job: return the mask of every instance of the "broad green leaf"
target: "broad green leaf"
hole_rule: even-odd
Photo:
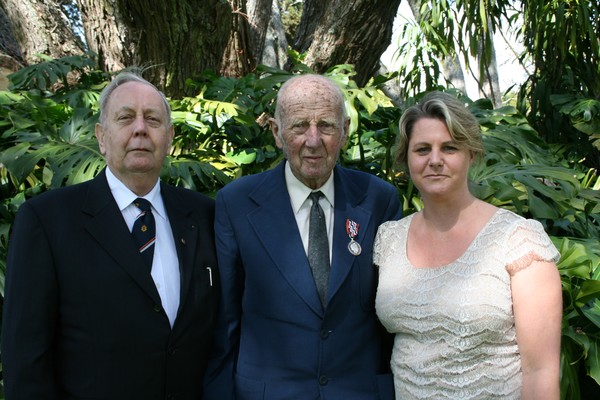
[[[17,182],[22,183],[28,175],[32,172],[40,158],[30,153],[30,143],[25,142],[19,143],[14,146],[7,148],[0,154],[0,164],[4,164],[5,168],[13,175]]]
[[[596,280],[588,279],[583,282],[580,290],[578,295],[576,299],[576,303],[578,307],[582,307],[591,300],[600,298],[600,281]],[[594,302],[596,303],[587,310],[591,310],[589,315],[595,315],[594,322],[600,322],[600,306],[599,302]],[[600,323],[596,324],[600,329]]]
[[[600,385],[600,347],[597,340],[593,342],[591,342],[589,352],[588,350],[587,364],[589,367],[589,375],[595,380],[598,385]]]
[[[241,151],[234,154],[235,153],[228,153],[227,156],[234,160],[236,163],[241,164],[249,164],[253,162],[256,158],[256,153],[254,152],[249,152],[245,150],[246,151]]]

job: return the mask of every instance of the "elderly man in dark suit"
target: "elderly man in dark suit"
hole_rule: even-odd
[[[271,127],[277,144],[284,152],[287,159],[273,170],[235,180],[217,194],[216,223],[217,252],[222,279],[222,308],[216,336],[215,352],[206,377],[205,395],[207,399],[268,400],[299,399],[368,400],[393,399],[393,384],[389,366],[390,357],[374,307],[377,273],[372,261],[373,239],[379,225],[387,220],[399,218],[401,211],[398,194],[394,187],[372,175],[336,166],[340,150],[346,142],[349,125],[340,88],[328,78],[316,75],[303,75],[289,79],[280,90]]]
[[[5,395],[8,400],[29,399],[82,399],[129,400],[200,399],[202,379],[212,338],[219,288],[213,229],[214,201],[200,194],[164,184],[158,179],[161,166],[170,148],[174,132],[170,120],[170,107],[163,94],[135,73],[121,73],[105,88],[100,99],[101,115],[95,133],[108,166],[94,180],[85,183],[47,192],[24,203],[19,210],[10,240],[7,266],[2,345]]]

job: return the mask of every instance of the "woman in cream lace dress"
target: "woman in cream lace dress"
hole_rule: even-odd
[[[560,256],[540,224],[476,199],[469,191],[467,181],[469,166],[484,153],[478,122],[461,102],[449,94],[433,93],[406,111],[401,120],[397,161],[407,166],[412,180],[422,196],[424,209],[399,221],[385,223],[379,229],[375,243],[374,258],[380,275],[376,301],[377,313],[382,323],[395,337],[391,366],[394,375],[396,399],[538,399],[551,400],[559,398],[559,369],[562,302],[560,278],[555,263]]]

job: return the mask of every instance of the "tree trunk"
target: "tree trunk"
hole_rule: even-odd
[[[250,72],[255,64],[250,38],[246,0],[162,0],[74,0],[79,8],[88,49],[97,54],[100,67],[107,72],[115,72],[127,67],[145,68],[144,76],[170,96],[192,95],[184,82],[207,70],[226,76],[241,76]],[[300,51],[306,51],[305,62],[317,72],[322,73],[332,66],[347,63],[355,65],[357,83],[362,86],[377,72],[381,55],[391,40],[392,25],[400,0],[307,0],[296,42]],[[83,53],[83,46],[79,44],[67,19],[59,11],[58,5],[67,0],[0,0],[0,3],[14,27],[14,32],[25,59],[29,60],[34,52],[42,52],[52,57]],[[287,52],[286,42],[277,27],[278,17],[270,18],[272,27],[265,33],[265,5],[272,4],[273,0],[253,0],[256,7],[251,13],[256,28],[255,45],[262,43],[256,60],[274,66]],[[266,49],[271,50],[267,59]],[[268,40],[274,44],[266,46]]]
[[[390,43],[394,19],[401,0],[305,0],[301,21],[296,36],[294,47],[298,52],[306,52],[305,63],[318,73],[323,73],[329,68],[337,64],[353,64],[356,71],[355,81],[360,86],[364,86],[370,78],[374,76],[379,68],[379,59]]]
[[[459,90],[465,94],[467,94],[467,92],[464,73],[459,60],[457,54],[453,54],[445,57],[442,61],[442,66],[443,74],[447,81],[451,83],[453,87]]]
[[[485,58],[483,52],[484,50],[480,45],[478,51],[478,57],[480,65],[480,90],[484,96],[491,100],[495,107],[500,107],[502,104],[502,97],[500,92],[498,71],[495,47],[493,41],[490,41],[491,48],[490,51],[489,64],[484,62]]]
[[[0,7],[0,67],[14,71],[21,65],[25,62],[21,49],[12,31],[10,22],[2,7]]]
[[[70,26],[66,23],[67,19],[62,10],[59,0],[0,0],[0,7],[4,12],[9,22],[11,32],[19,48],[15,49],[13,44],[11,57],[23,57],[19,60],[27,64],[39,62],[39,58],[34,55],[40,53],[55,58],[77,54],[83,54],[84,50],[81,42],[74,33]],[[6,43],[2,42],[3,47],[6,47]]]
[[[233,11],[232,26],[229,34],[229,38],[221,62],[220,74],[224,76],[237,77],[245,75],[251,72],[254,68],[255,64],[252,52],[252,46],[250,41],[249,22],[247,17],[245,0],[229,0]]]
[[[248,13],[250,29],[250,40],[252,52],[253,55],[258,63],[260,59],[261,61],[270,20],[271,20],[273,0],[247,0],[246,6]]]
[[[275,0],[272,5],[272,16],[268,27],[261,58],[257,60],[257,64],[261,64],[276,68],[283,69],[287,60],[288,43],[286,37],[284,28],[281,17],[281,10],[279,1]]]
[[[233,27],[234,14],[231,4],[219,0],[205,0],[200,2],[192,0],[107,0],[100,2],[93,0],[77,0],[81,13],[86,37],[90,49],[98,54],[101,67],[108,71],[117,71],[129,66],[138,66],[147,69],[145,77],[154,83],[168,95],[179,96],[186,94],[185,79],[191,78],[206,70],[212,70],[216,73],[221,72],[226,50]]]

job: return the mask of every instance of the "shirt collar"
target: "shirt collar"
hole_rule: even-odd
[[[285,170],[285,174],[286,186],[289,194],[292,208],[296,215],[313,190],[305,185],[299,180],[295,176],[292,171],[289,162],[286,161]],[[334,204],[334,174],[332,172],[327,180],[320,188],[316,189],[321,191],[326,199],[331,204],[332,208]]]
[[[129,206],[130,206],[135,199],[140,197],[133,192],[114,175],[107,165],[106,172],[106,176],[110,190],[121,212],[122,211]],[[163,218],[166,218],[166,212],[162,198],[160,194],[160,182],[158,178],[156,183],[150,192],[142,197],[151,202],[154,211]]]

